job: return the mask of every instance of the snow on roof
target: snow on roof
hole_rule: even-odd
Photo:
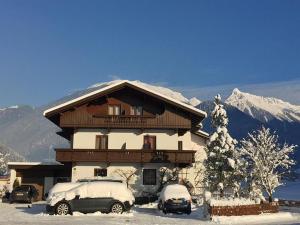
[[[42,162],[9,162],[6,164],[12,166],[27,165],[31,166],[36,165],[64,165],[59,162],[55,161],[44,161]]]
[[[207,116],[206,112],[196,108],[190,104],[190,102],[179,93],[163,87],[159,87],[143,83],[138,81],[120,80],[118,81],[114,81],[106,83],[102,83],[97,85],[92,86],[91,88],[100,87],[99,89],[70,100],[61,104],[55,106],[44,111],[43,115],[45,116],[47,114],[51,112],[79,101],[89,97],[100,93],[106,91],[123,84],[129,84],[138,88],[142,89],[146,91],[162,98],[168,100],[194,112],[200,114],[205,117]],[[195,99],[193,99],[193,102],[195,102]]]
[[[206,132],[201,130],[199,130],[195,132],[195,134],[209,138],[207,137],[209,137],[209,133]]]

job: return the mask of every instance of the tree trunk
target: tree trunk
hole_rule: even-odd
[[[269,201],[270,203],[273,202],[273,199],[272,195],[269,195]]]
[[[220,197],[224,197],[224,190],[222,188],[220,191]]]

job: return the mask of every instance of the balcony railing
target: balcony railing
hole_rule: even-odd
[[[146,150],[136,149],[116,150],[112,149],[106,150],[84,149],[56,149],[56,160],[60,162],[95,162],[118,163],[175,163],[190,164],[195,161],[194,154],[195,156],[195,151],[189,150]]]

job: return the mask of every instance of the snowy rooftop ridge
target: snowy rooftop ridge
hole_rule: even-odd
[[[116,81],[112,81],[103,83],[99,83],[89,87],[90,90],[91,88],[91,92],[86,93],[78,97],[74,98],[70,100],[57,105],[44,111],[44,116],[48,113],[68,105],[97,94],[106,91],[119,85],[126,84],[126,83],[149,92],[175,103],[191,110],[206,117],[207,113],[203,111],[194,107],[187,98],[186,98],[180,93],[172,90],[168,88],[152,85],[144,83],[139,81],[119,80],[114,80]],[[192,103],[198,102],[200,100],[192,99]]]
[[[131,81],[127,80],[112,80],[114,81],[99,83],[97,83],[89,87],[89,89],[100,88],[101,88],[114,84],[122,82],[129,82],[146,88],[156,92],[160,93],[173,99],[175,99],[181,102],[194,106],[194,107],[200,104],[201,102],[200,100],[195,97],[193,97],[190,99],[187,98],[182,95],[182,93],[170,89],[162,86],[150,84],[145,83],[138,80]]]
[[[0,108],[0,111],[4,111],[8,109],[17,109],[20,107],[17,105],[13,105],[15,106],[11,106],[4,108]]]
[[[280,120],[286,120],[290,122],[296,121],[300,121],[300,106],[294,105],[290,103],[276,98],[259,96],[248,93],[243,92],[236,88],[235,88],[225,102],[226,103],[237,108],[255,118],[258,113],[262,114],[262,111],[267,112],[263,116],[264,123],[270,119],[270,115]]]
[[[11,166],[26,165],[33,166],[36,165],[64,165],[59,162],[55,161],[42,161],[40,162],[9,162],[6,164]]]

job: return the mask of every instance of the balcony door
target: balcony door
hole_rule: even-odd
[[[96,138],[96,149],[103,150],[107,150],[108,148],[108,136],[106,135],[97,135]]]
[[[156,136],[145,135],[144,138],[144,140],[143,149],[154,150],[156,150]]]

